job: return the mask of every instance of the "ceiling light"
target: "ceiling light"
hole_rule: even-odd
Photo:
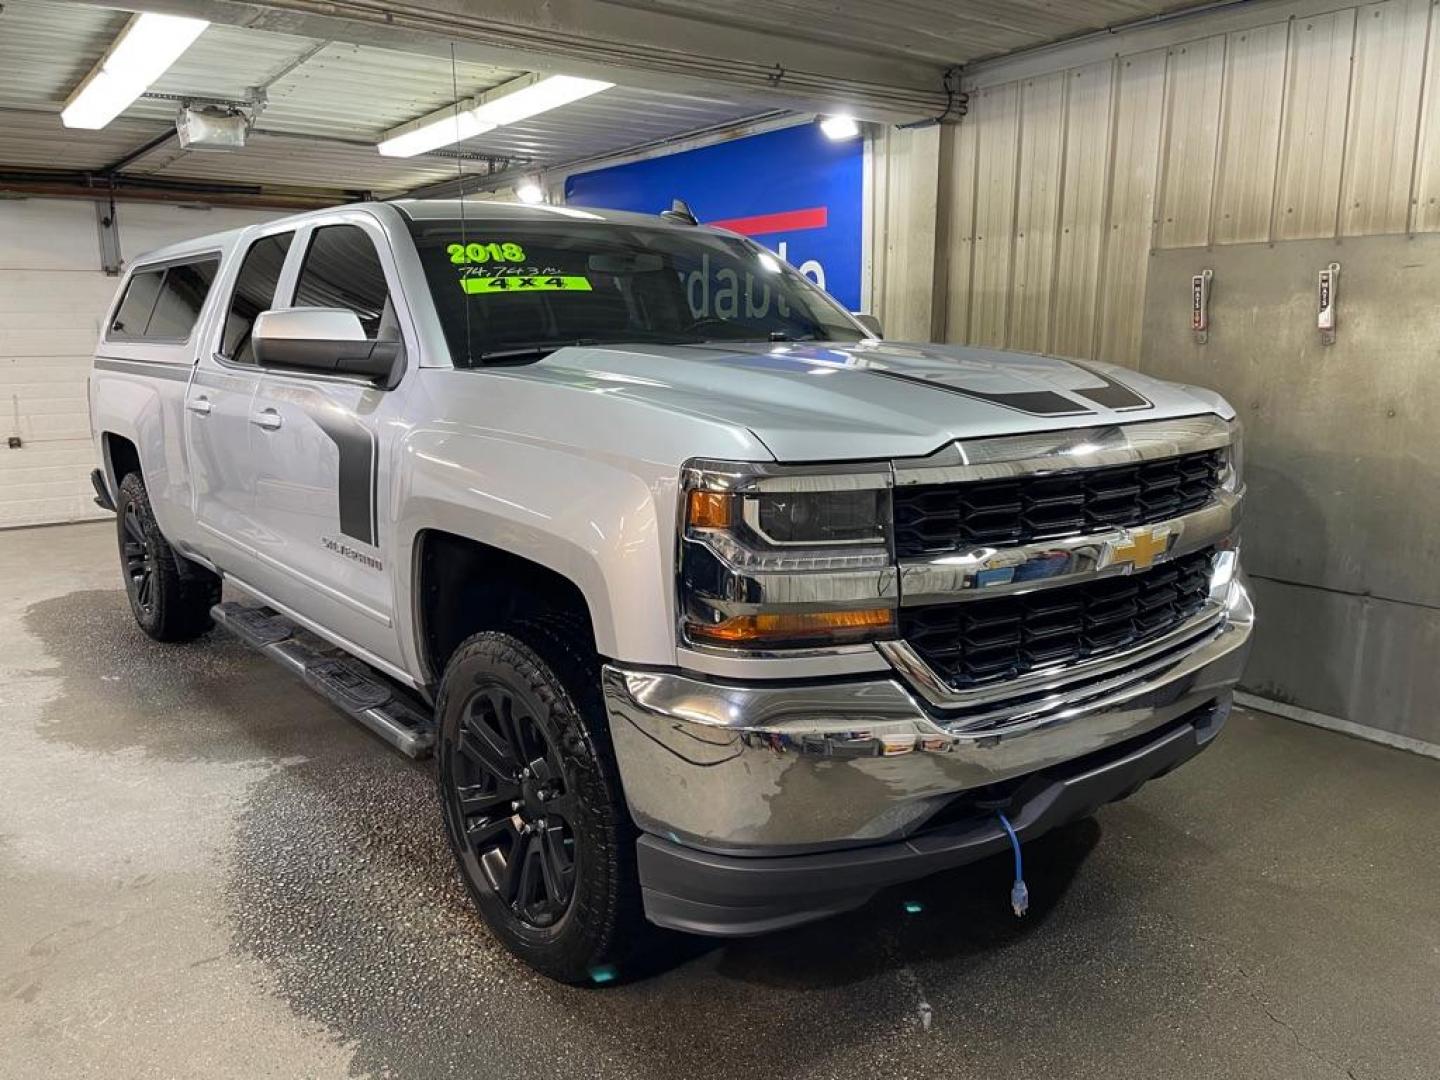
[[[547,77],[527,76],[503,85],[480,98],[480,102],[474,113],[479,119],[498,125],[510,124],[567,104],[613,87],[613,83],[569,76],[557,75]]]
[[[494,123],[483,123],[476,119],[472,111],[456,112],[453,108],[437,118],[427,118],[396,130],[376,146],[381,155],[396,157],[409,157],[435,150],[479,135],[494,129]]]
[[[532,205],[544,203],[545,194],[538,182],[532,179],[528,179],[521,182],[515,190],[515,194],[519,201]]]
[[[824,117],[820,122],[820,128],[827,138],[838,141],[854,138],[860,134],[859,124],[853,116],[841,114]]]
[[[472,100],[468,100],[387,132],[377,148],[385,156],[409,157],[481,135],[500,126],[520,121],[610,88],[612,83],[570,76],[530,74],[508,82]]]
[[[205,20],[144,12],[133,17],[102,59],[70,97],[61,113],[62,122],[66,127],[96,129],[105,127],[164,74],[210,24]]]

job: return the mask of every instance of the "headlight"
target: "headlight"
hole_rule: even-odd
[[[869,491],[806,492],[802,493],[768,492],[744,499],[745,522],[755,534],[772,544],[782,546],[885,543],[885,521],[888,516],[888,492]]]
[[[890,472],[888,466],[818,466],[808,469],[697,460],[685,468],[680,560],[680,619],[683,636],[692,643],[748,650],[832,645],[894,636],[897,577],[890,549]]]

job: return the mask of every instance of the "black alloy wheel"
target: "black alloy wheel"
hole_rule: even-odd
[[[124,588],[137,624],[149,637],[162,642],[189,641],[206,632],[211,626],[210,610],[221,598],[221,579],[213,572],[177,553],[165,538],[154,515],[142,476],[132,471],[118,485],[116,495],[116,528]]]
[[[141,522],[136,502],[127,500],[122,510],[122,555],[127,589],[134,604],[145,617],[153,617],[155,606],[155,590],[156,558],[154,546],[146,534]]]
[[[504,631],[480,631],[459,644],[448,659],[437,697],[437,775],[442,815],[463,882],[493,935],[512,953],[549,977],[571,983],[611,981],[647,937],[636,863],[636,831],[628,813],[605,719],[598,659],[588,633],[566,620],[518,622]]]
[[[479,686],[463,705],[457,752],[450,759],[453,812],[462,823],[467,854],[494,893],[523,924],[540,929],[554,926],[567,912],[573,896],[576,871],[575,797],[567,788],[559,753],[535,718],[535,706],[508,687],[496,684]]]

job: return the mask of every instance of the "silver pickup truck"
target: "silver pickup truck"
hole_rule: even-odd
[[[160,250],[129,268],[98,346],[90,388],[98,502],[116,510],[123,577],[137,623],[157,641],[184,642],[220,623],[409,755],[436,754],[441,813],[464,881],[495,935],[527,962],[559,980],[607,979],[651,924],[714,936],[770,932],[858,906],[885,887],[1001,852],[1126,794],[1204,749],[1224,724],[1252,630],[1252,608],[1238,563],[1242,441],[1233,409],[1216,394],[1109,365],[962,347],[882,342],[874,319],[852,315],[763,247],[675,212],[657,217],[566,208],[428,201],[357,205],[301,215]]]

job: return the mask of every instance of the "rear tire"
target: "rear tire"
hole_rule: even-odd
[[[152,512],[142,475],[132,472],[121,481],[116,502],[118,547],[126,591],[136,622],[147,635],[160,642],[184,642],[204,634],[211,627],[210,608],[220,600],[221,582],[217,575],[175,553],[162,534]]]
[[[545,975],[564,983],[608,982],[646,935],[635,860],[635,831],[626,808],[605,725],[598,670],[593,652],[560,626],[540,622],[514,626],[514,634],[486,631],[462,641],[447,665],[437,703],[439,792],[449,840],[468,890],[491,930],[514,955]]]

